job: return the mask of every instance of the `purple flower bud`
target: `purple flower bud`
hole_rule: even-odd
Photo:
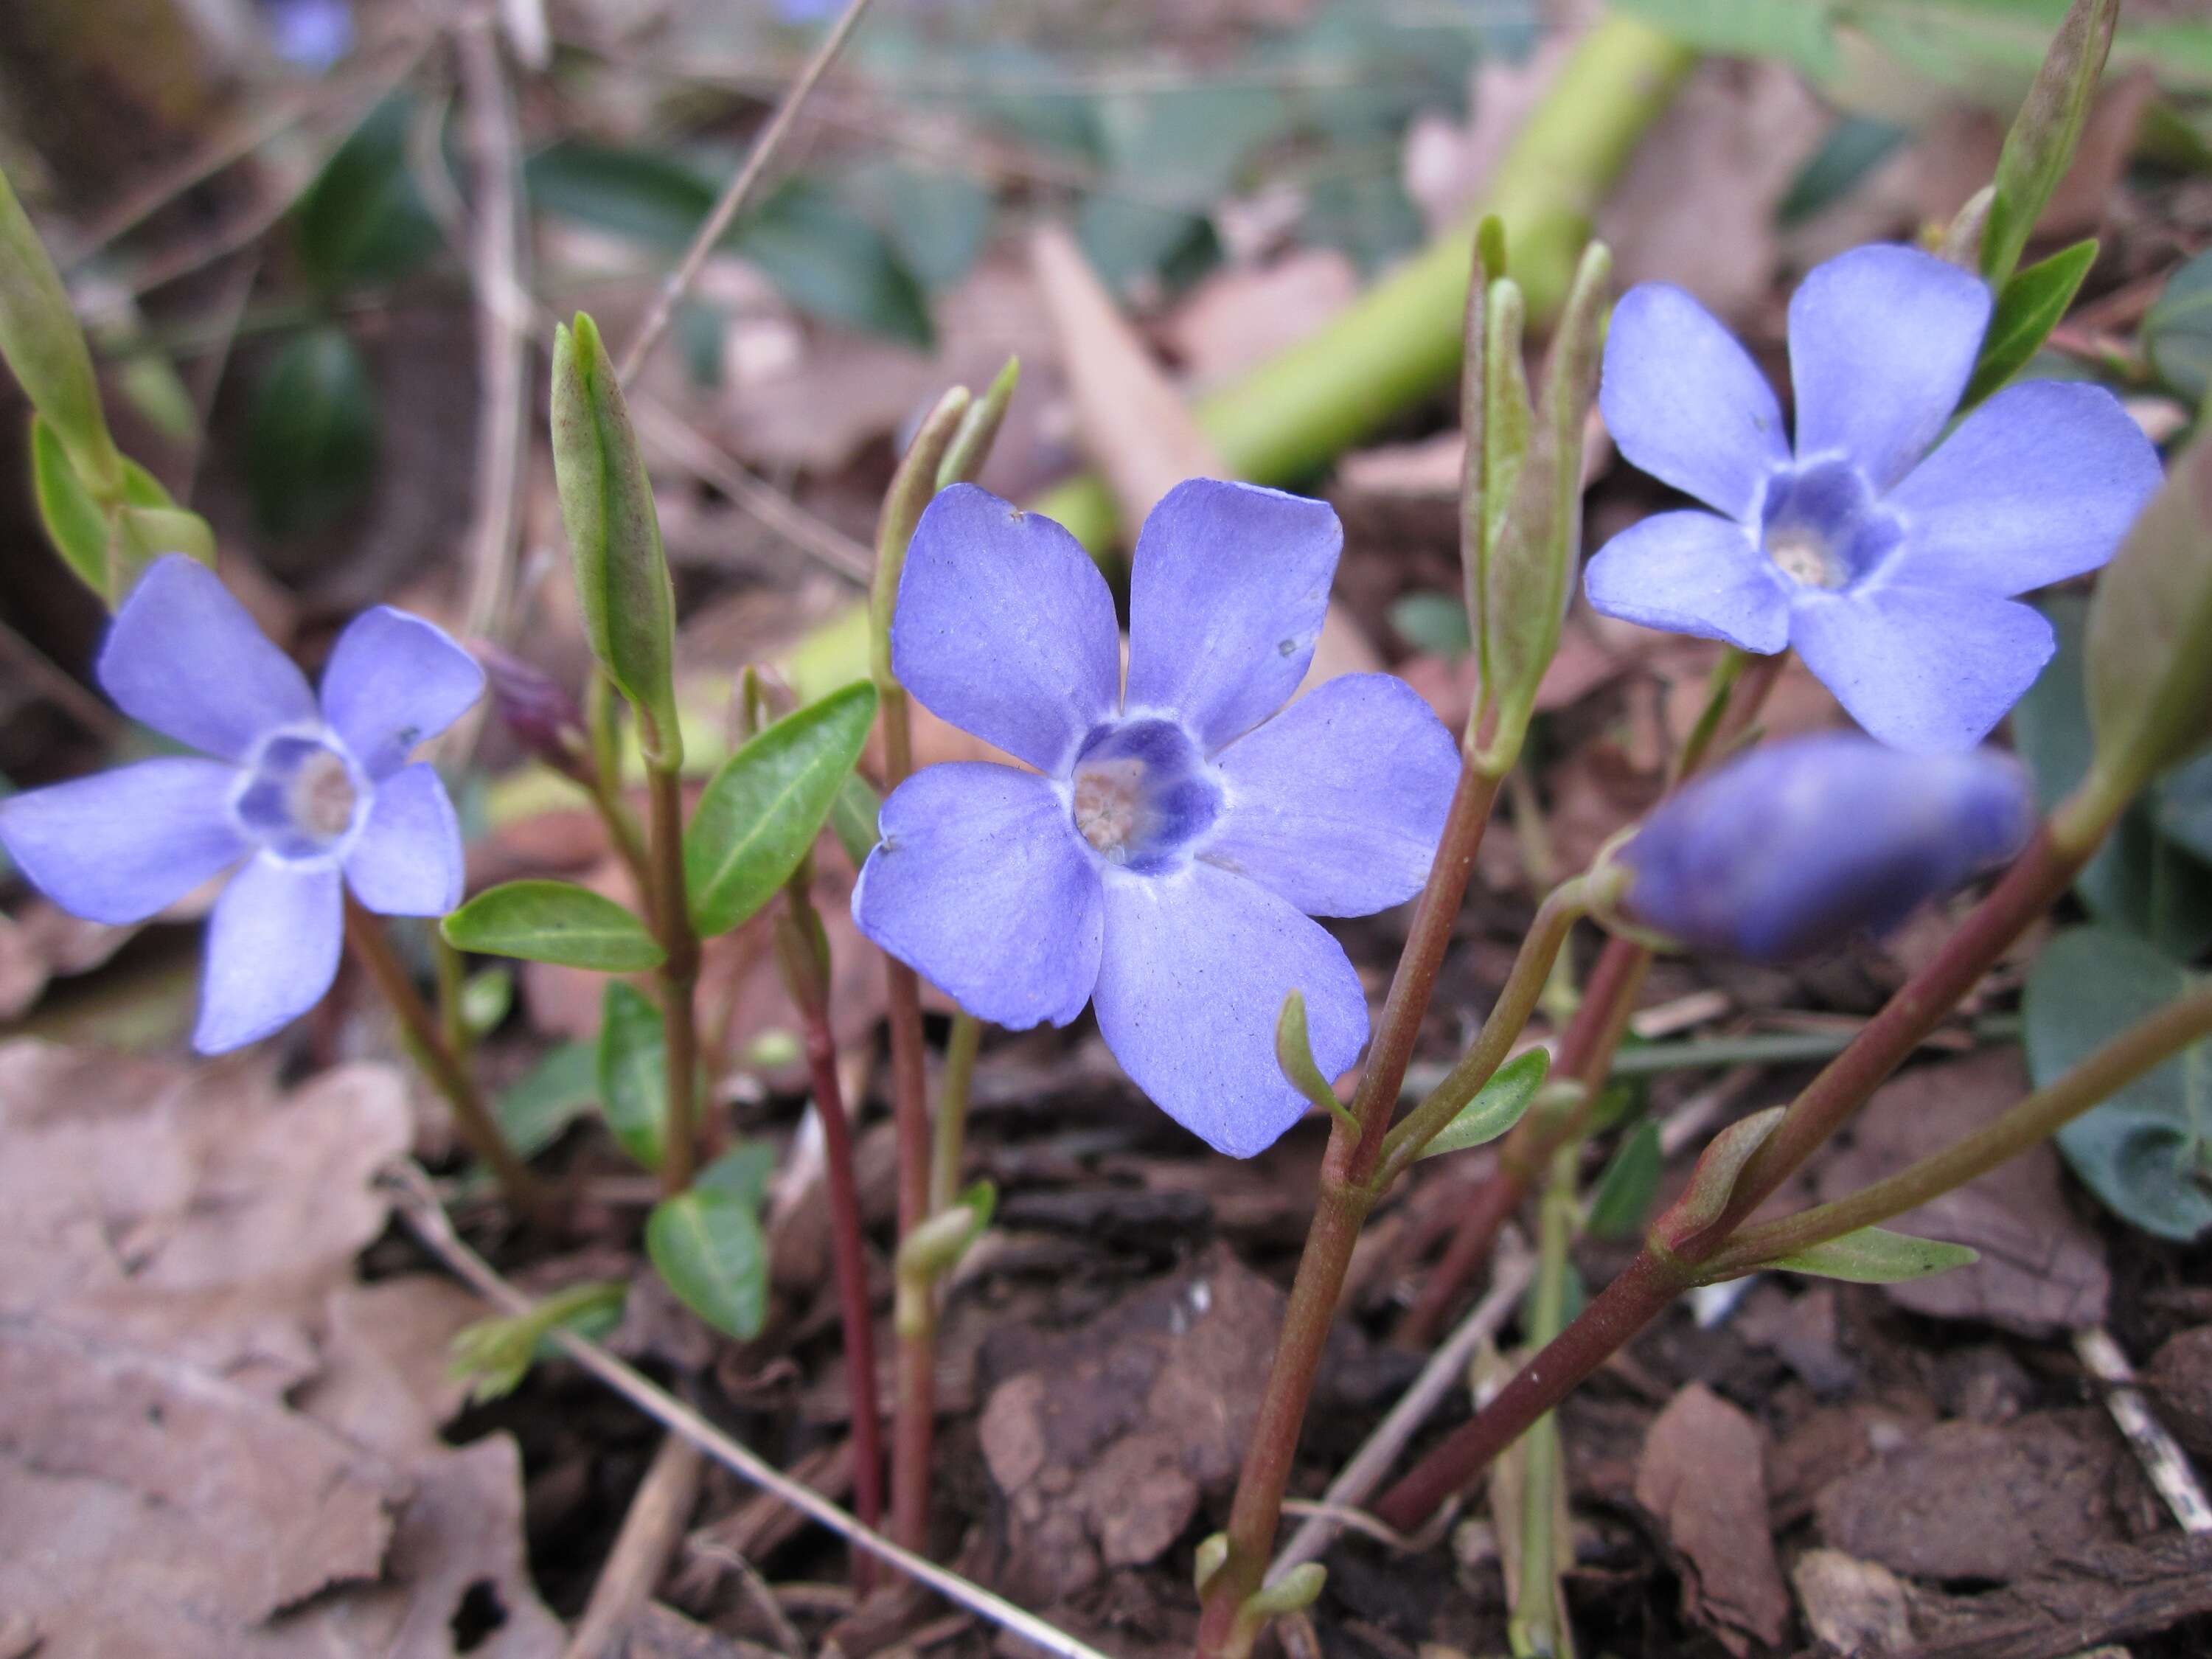
[[[484,671],[495,708],[502,720],[525,749],[555,769],[588,782],[590,779],[590,747],[586,718],[574,696],[538,667],[483,640],[472,640],[469,648]]]
[[[2027,775],[2010,757],[1986,750],[1914,756],[1850,733],[1831,732],[1767,745],[1690,784],[1660,806],[1618,856],[1632,878],[1622,915],[1692,948],[1772,963],[1802,957],[1861,931],[1879,932],[1894,925],[1922,902],[1952,891],[1977,872],[2007,860],[2024,845],[2035,821]]]

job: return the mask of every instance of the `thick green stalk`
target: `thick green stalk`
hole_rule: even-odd
[[[1197,404],[1197,418],[1233,476],[1261,483],[1288,483],[1312,474],[1407,409],[1449,389],[1459,368],[1472,236],[1480,216],[1499,216],[1532,321],[1553,316],[1565,300],[1591,215],[1694,63],[1694,54],[1639,20],[1614,12],[1584,35],[1499,164],[1485,201],[1468,220],[1448,229],[1316,333]],[[1113,541],[1116,524],[1112,500],[1101,480],[1089,475],[1054,489],[1033,504],[1095,550]]]

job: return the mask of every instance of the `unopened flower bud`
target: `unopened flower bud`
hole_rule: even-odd
[[[2020,850],[2034,824],[2030,783],[2012,758],[1992,750],[1915,755],[1837,732],[1768,745],[1691,784],[1661,805],[1617,856],[1631,881],[1619,909],[1626,919],[1692,948],[1772,963],[1802,957],[1861,931],[1879,932]]]
[[[471,641],[471,651],[483,667],[499,715],[517,739],[531,754],[566,775],[587,783],[592,780],[592,754],[587,726],[580,705],[569,692],[538,667],[483,640]]]

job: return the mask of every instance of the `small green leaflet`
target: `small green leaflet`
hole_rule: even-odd
[[[442,920],[441,930],[447,941],[458,949],[615,973],[641,971],[659,967],[665,955],[639,919],[613,900],[571,884],[541,878],[507,883],[486,890]]]
[[[788,880],[818,836],[864,744],[874,716],[878,694],[865,681],[842,690],[779,720],[745,744],[708,780],[684,838],[686,883],[695,927],[702,938],[727,933],[757,913]]]
[[[1762,1267],[1856,1283],[1885,1284],[1921,1279],[1972,1263],[1979,1258],[1976,1250],[1962,1245],[1917,1237],[1871,1226],[1761,1263]]]
[[[1465,1107],[1431,1139],[1418,1156],[1425,1158],[1486,1144],[1510,1130],[1528,1110],[1547,1077],[1550,1057],[1543,1049],[1534,1049],[1502,1066]]]
[[[624,981],[609,981],[603,1000],[603,1018],[596,1049],[595,1073],[602,1109],[610,1130],[627,1154],[648,1170],[659,1170],[664,1157],[667,1106],[665,1037],[661,1012],[650,999]]]
[[[1999,390],[2029,362],[2066,312],[2099,253],[2099,242],[2092,238],[2073,245],[2019,272],[2008,280],[1997,300],[1974,373],[1961,402],[1961,408],[1970,408]]]
[[[765,1140],[738,1141],[696,1174],[695,1186],[717,1188],[732,1194],[757,1211],[766,1200],[768,1188],[777,1164],[776,1147]]]
[[[550,1050],[529,1073],[498,1096],[494,1110],[501,1128],[519,1156],[527,1160],[551,1145],[568,1127],[587,1111],[598,1097],[595,1044],[573,1041]]]
[[[725,1186],[696,1185],[685,1192],[659,1201],[648,1218],[645,1237],[649,1255],[671,1289],[708,1324],[732,1337],[746,1340],[758,1334],[767,1319],[767,1246],[753,1206]]]

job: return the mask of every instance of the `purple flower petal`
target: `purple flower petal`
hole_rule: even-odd
[[[343,860],[345,878],[362,906],[386,915],[441,916],[459,903],[465,872],[462,839],[455,811],[434,768],[428,763],[417,763],[392,775],[377,786],[366,817]]]
[[[1066,799],[1048,779],[990,763],[954,763],[924,768],[884,801],[878,818],[881,839],[864,866],[851,900],[854,921],[864,935],[925,976],[976,1017],[1012,1030],[1073,1021],[1089,999],[1099,969],[1103,908],[1098,862],[1077,834]]]
[[[398,772],[418,744],[448,727],[481,696],[486,681],[480,665],[443,631],[424,619],[384,605],[361,612],[339,636],[324,674],[320,694],[324,716],[373,781]]]
[[[1650,627],[1729,642],[1748,651],[1768,655],[1784,648],[1789,640],[1790,584],[1739,523],[1704,512],[1678,511],[1646,517],[1608,541],[1589,561],[1584,571],[1584,588],[1593,607],[1603,615]]]
[[[1131,639],[1127,707],[1177,717],[1212,754],[1285,705],[1306,672],[1321,629],[1342,542],[1341,524],[1327,503],[1244,483],[1194,478],[1176,485],[1147,517],[1132,558],[1130,595]]]
[[[1904,518],[1906,538],[1890,574],[1906,586],[1965,588],[2002,595],[2019,594],[2103,566],[2162,478],[2156,451],[2115,398],[2102,387],[2077,382],[2029,381],[2002,391],[1975,411],[1890,494],[1887,504]]]
[[[1769,473],[1789,459],[1780,410],[1771,387],[1741,345],[1690,295],[1672,284],[1644,283],[1632,289],[1617,305],[1604,347],[1600,401],[1606,425],[1629,462],[1733,519],[1750,520]]]
[[[211,572],[183,555],[168,555],[153,562],[118,612],[97,663],[97,678],[122,711],[163,735],[221,758],[243,762],[263,736],[277,727],[315,721],[314,702],[297,666],[264,637],[246,611]]]
[[[161,758],[11,797],[0,804],[0,838],[32,884],[66,911],[90,921],[118,925],[138,922],[157,913],[246,854],[250,848],[233,822],[228,803],[241,777],[237,769],[222,763],[193,758]]]
[[[1121,651],[1111,594],[1089,556],[1063,527],[969,484],[957,484],[940,493],[925,510],[908,550],[891,631],[893,669],[900,682],[933,714],[1052,775],[1065,776],[1083,738],[1115,711]]]
[[[209,928],[200,1012],[192,1042],[202,1054],[221,1054],[267,1036],[314,1006],[330,988],[337,967],[343,925],[340,873],[331,863],[289,864],[264,853],[247,863],[232,880],[216,906]]]
[[[1355,1061],[1368,1032],[1368,1014],[1360,983],[1340,945],[1318,925],[1258,884],[1200,861],[1170,877],[1109,874],[1105,884],[1105,944],[1094,997],[1101,1033],[1128,1076],[1163,1109],[1220,1152],[1243,1158],[1265,1150],[1304,1114],[1305,1102],[1280,1076],[1273,1035],[1281,1006],[1291,989],[1304,992],[1313,1054],[1322,1074],[1334,1078]]]
[[[2056,647],[2051,624],[2036,610],[2014,600],[1960,591],[1881,586],[1856,592],[1832,593],[1807,590],[1793,613],[1791,640],[1806,664],[1869,734],[1896,748],[1918,753],[1969,748],[1984,737],[2031,684]]]
[[[1259,883],[1308,915],[1362,916],[1403,902],[1418,892],[1427,877],[1458,775],[1458,746],[1425,701],[1405,683],[1386,674],[1342,677],[1322,685],[1223,751],[1217,763],[1230,783],[1230,805],[1201,859]]]
[[[1796,403],[1796,453],[1801,462],[1838,454],[1858,465],[1878,491],[1887,489],[1917,462],[1949,419],[1971,375],[1990,313],[1990,295],[1978,278],[1931,255],[1897,244],[1856,248],[1811,270],[1793,296],[1789,307],[1790,351]]]

